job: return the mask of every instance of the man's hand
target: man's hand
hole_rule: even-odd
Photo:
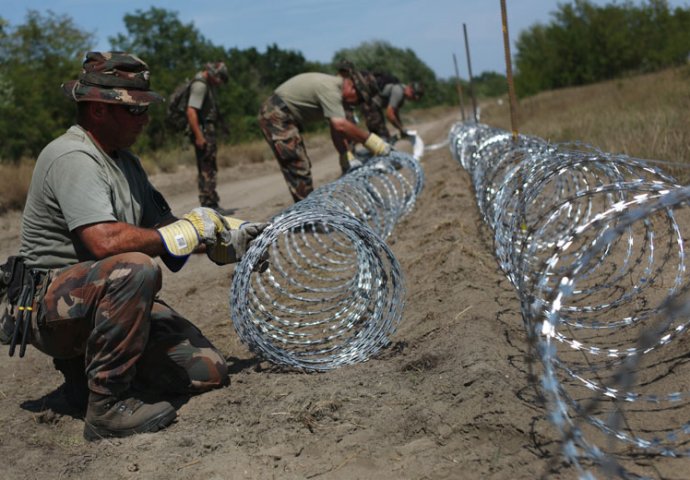
[[[230,228],[226,219],[211,208],[201,207],[197,207],[177,221],[158,229],[164,245],[166,249],[171,255],[178,256],[183,256],[191,254],[201,243],[211,246],[215,244],[219,235]]]
[[[239,262],[245,254],[249,247],[250,243],[258,237],[269,225],[269,223],[250,223],[246,222],[236,229],[227,230],[219,234],[216,243],[207,250],[207,254],[210,260],[219,265]]]
[[[391,150],[390,144],[386,143],[382,138],[372,132],[367,138],[363,145],[375,156],[381,156],[388,155]]]
[[[206,137],[200,136],[202,137],[195,137],[195,145],[197,149],[202,150],[202,151],[207,149],[206,148],[208,144],[205,138]]]

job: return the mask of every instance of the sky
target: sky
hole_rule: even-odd
[[[276,43],[280,49],[300,51],[307,60],[328,63],[338,49],[358,47],[362,42],[382,40],[402,49],[410,49],[441,78],[453,77],[455,73],[453,58],[455,53],[461,78],[469,78],[463,31],[463,23],[467,29],[473,77],[487,71],[506,72],[500,0],[173,0],[158,1],[110,0],[0,0],[0,16],[12,26],[24,24],[28,9],[70,16],[78,28],[93,33],[96,39],[95,50],[110,50],[109,38],[126,31],[123,20],[125,14],[134,14],[137,10],[146,11],[153,6],[176,12],[183,23],[193,23],[203,36],[219,47],[244,49],[254,47],[263,52],[267,46]],[[515,54],[514,43],[520,32],[537,23],[547,24],[551,21],[559,3],[573,3],[565,0],[506,0],[508,27],[511,44],[511,55]],[[669,0],[671,7],[689,8],[690,0]],[[596,5],[612,4],[614,0],[591,0]]]

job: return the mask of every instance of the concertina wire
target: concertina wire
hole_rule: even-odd
[[[404,306],[405,287],[400,265],[385,241],[399,220],[411,211],[424,184],[424,176],[419,157],[393,150],[389,155],[364,158],[364,165],[315,190],[305,199],[293,205],[272,218],[269,227],[253,242],[235,270],[230,291],[230,306],[232,321],[240,339],[250,350],[273,363],[306,371],[324,371],[365,361],[387,346],[401,319]],[[422,139],[414,136],[415,152],[423,152]]]
[[[582,143],[551,144],[537,137],[517,135],[479,123],[455,123],[448,136],[452,155],[470,175],[481,215],[492,231],[497,262],[518,293],[527,342],[532,380],[545,403],[549,419],[559,433],[562,455],[577,468],[579,478],[595,478],[589,467],[595,465],[606,477],[647,478],[636,458],[690,457],[690,344],[687,336],[690,319],[690,287],[684,241],[690,237],[690,187],[683,187],[669,175],[641,159],[607,153]]]

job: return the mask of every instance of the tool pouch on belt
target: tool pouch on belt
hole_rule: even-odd
[[[9,355],[13,356],[17,346],[19,346],[19,356],[24,357],[30,333],[36,289],[37,284],[44,274],[26,267],[21,256],[9,257],[7,261],[0,269],[1,284],[4,291],[0,322],[1,339],[3,343],[10,343]],[[6,334],[11,331],[9,342]]]
[[[22,287],[22,279],[24,275],[24,264],[21,257],[13,256],[8,258],[5,264],[0,266],[0,343],[5,344],[9,344],[15,329],[15,309]]]

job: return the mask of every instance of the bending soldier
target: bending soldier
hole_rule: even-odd
[[[409,133],[405,129],[399,112],[406,100],[419,101],[425,92],[420,82],[413,82],[405,85],[393,75],[388,73],[362,71],[362,76],[370,93],[368,101],[363,101],[359,107],[366,124],[368,130],[380,136],[387,141],[394,140],[386,126],[386,118],[399,132],[400,138],[408,137]]]
[[[344,174],[356,161],[348,148],[348,142],[361,143],[374,155],[386,155],[390,150],[390,146],[377,135],[361,129],[347,119],[343,104],[354,105],[361,102],[363,93],[356,89],[353,77],[359,73],[353,70],[348,72],[341,71],[336,75],[312,72],[299,74],[289,79],[275,89],[274,93],[263,103],[258,118],[260,127],[279,164],[293,199],[297,202],[307,197],[313,190],[313,183],[311,171],[311,161],[307,153],[302,135],[303,127],[309,123],[327,120],[329,124],[332,142],[340,157],[341,170]]]

